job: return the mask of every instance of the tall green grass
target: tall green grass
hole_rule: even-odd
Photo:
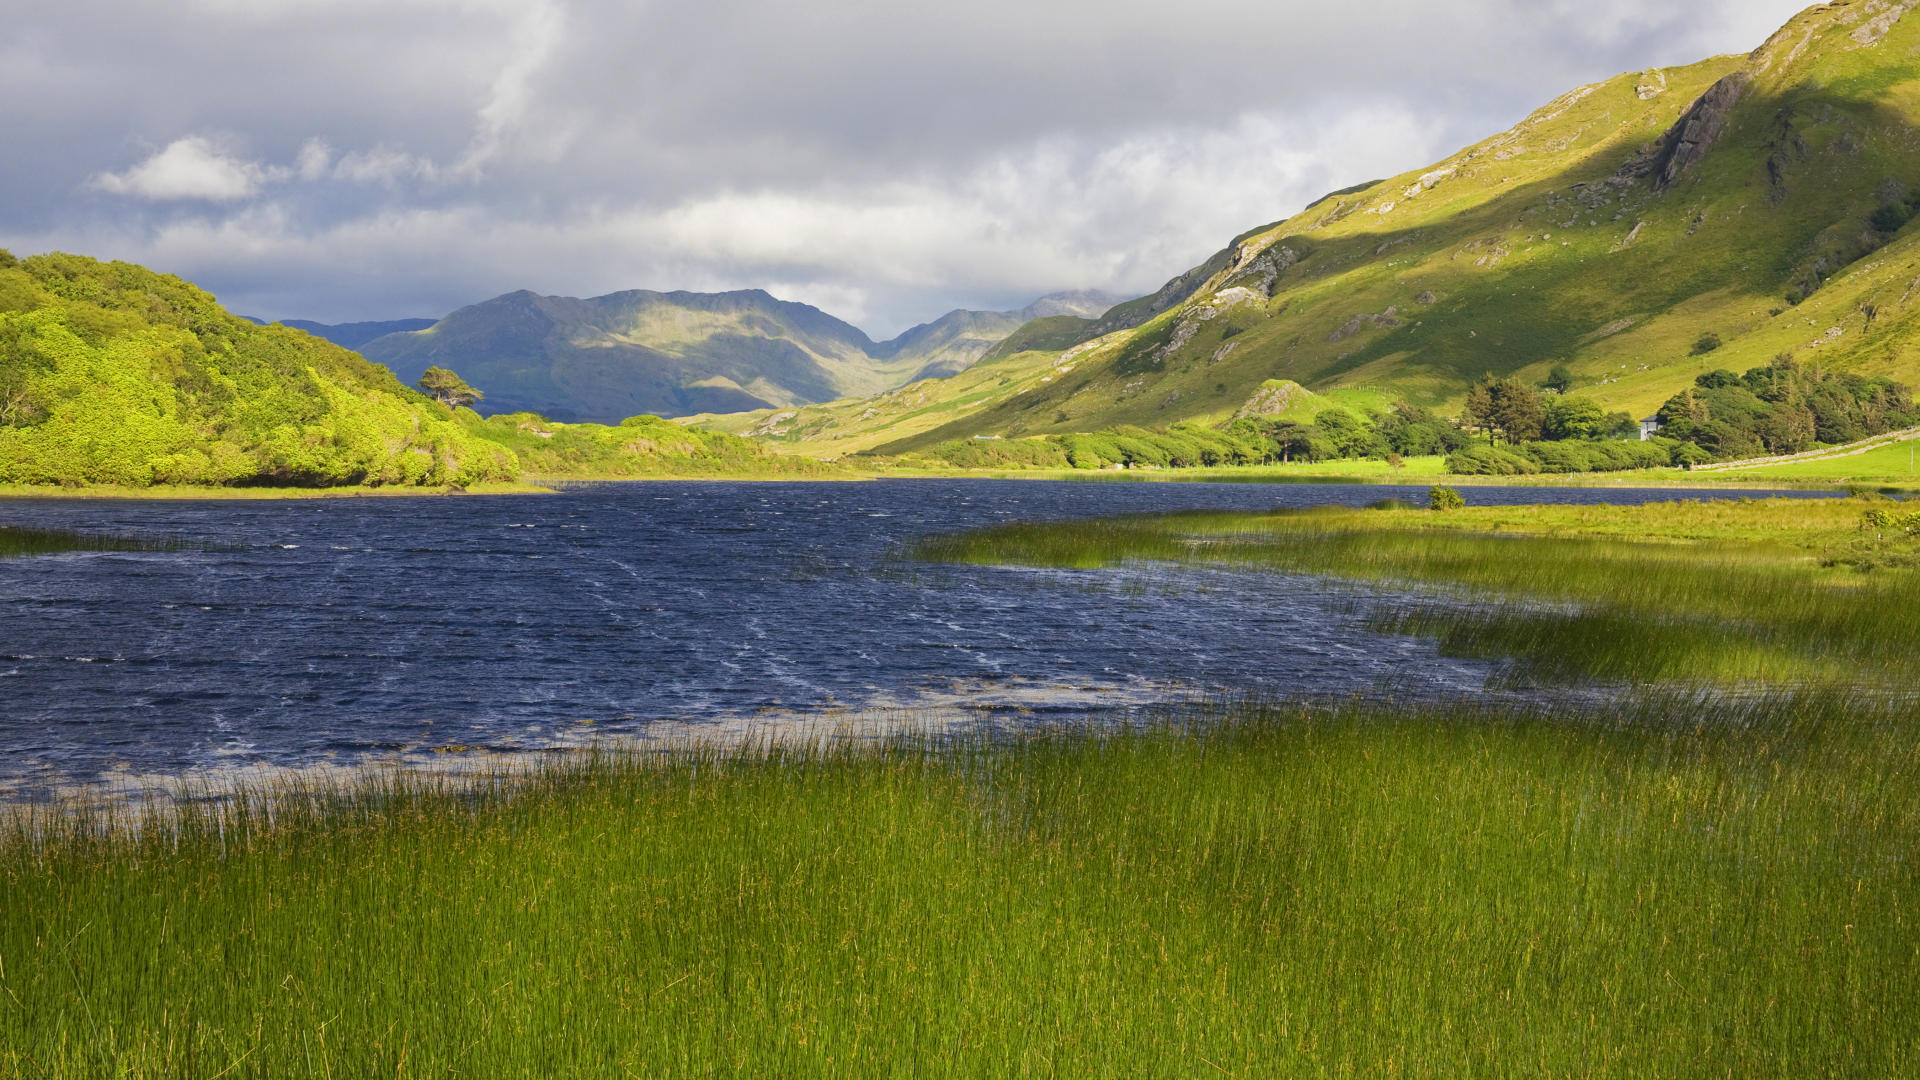
[[[1091,521],[1007,525],[924,541],[914,554],[934,560],[1092,568],[1130,561],[1201,561],[1289,573],[1322,574],[1415,590],[1442,601],[1382,608],[1376,626],[1437,637],[1450,652],[1514,658],[1528,676],[1565,680],[1687,681],[1910,685],[1920,633],[1920,575],[1897,569],[1867,575],[1835,565],[1858,555],[1858,501],[1772,500],[1725,507],[1672,504],[1633,508],[1493,508],[1452,515],[1405,509],[1377,511],[1327,510],[1265,514],[1180,514]]]
[[[1620,703],[1606,717],[1454,710],[1243,708],[1184,727],[1026,739],[599,759],[547,771],[485,797],[420,780],[189,808],[137,832],[80,816],[42,814],[0,845],[0,1075],[11,1077],[1086,1076],[1895,1076],[1920,1069],[1920,923],[1913,904],[1920,837],[1920,707],[1808,698]]]

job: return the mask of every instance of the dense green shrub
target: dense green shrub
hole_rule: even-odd
[[[1835,445],[1854,441],[1920,423],[1920,411],[1906,387],[1889,379],[1805,369],[1784,355],[1769,366],[1751,369],[1742,376],[1722,369],[1698,376],[1695,385],[1668,400],[1658,413],[1664,435],[1696,446],[1710,459],[1728,460],[1805,451],[1822,444]]]
[[[1669,439],[1657,438],[1649,441],[1619,440],[1593,440],[1539,441],[1500,447],[1478,445],[1448,456],[1446,470],[1457,475],[1509,475],[1558,474],[1655,468],[1687,463],[1674,459],[1685,445]]]
[[[1461,509],[1466,505],[1464,497],[1457,489],[1442,485],[1436,485],[1429,490],[1429,508],[1436,511],[1445,511]]]

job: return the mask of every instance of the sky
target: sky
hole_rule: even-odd
[[[956,307],[1006,309],[1067,288],[1139,295],[1205,258],[1241,231],[1288,216],[1327,191],[1417,168],[1511,125],[1564,90],[1615,74],[1752,49],[1805,4],[1800,0],[1194,0],[973,0],[969,3],[847,0],[11,0],[0,72],[0,246],[21,255],[54,249],[135,261],[200,283],[238,313],[333,322],[439,315],[514,289],[583,297],[625,289],[760,289],[821,307],[883,338]]]

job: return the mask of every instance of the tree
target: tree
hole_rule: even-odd
[[[1570,391],[1573,385],[1573,375],[1565,365],[1555,365],[1550,371],[1548,377],[1542,385],[1547,389],[1559,394],[1564,395]]]
[[[1709,331],[1702,334],[1696,341],[1691,350],[1691,356],[1701,356],[1721,348],[1723,343],[1721,338],[1717,333]]]
[[[1470,389],[1463,407],[1462,422],[1479,427],[1488,432],[1490,445],[1495,441],[1491,422],[1492,404],[1490,389],[1494,379],[1490,374]]]
[[[1330,452],[1326,456],[1337,458],[1355,458],[1369,456],[1377,451],[1379,441],[1376,432],[1367,422],[1346,409],[1337,407],[1321,411],[1316,415],[1313,433],[1317,441],[1323,442]]]
[[[1469,392],[1466,408],[1467,417],[1489,432],[1491,445],[1495,434],[1505,437],[1510,444],[1535,440],[1540,437],[1545,420],[1545,409],[1538,394],[1528,386],[1509,378],[1496,379],[1490,376]]]
[[[1549,440],[1588,439],[1599,438],[1608,428],[1608,418],[1600,406],[1589,398],[1559,396],[1546,403],[1543,433]]]
[[[451,408],[470,405],[484,398],[484,394],[469,385],[452,370],[435,366],[427,368],[417,385],[437,401]]]

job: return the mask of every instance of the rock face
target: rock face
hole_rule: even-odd
[[[1281,414],[1311,398],[1312,394],[1299,384],[1290,380],[1280,380],[1265,385],[1243,404],[1234,414],[1234,419]]]
[[[1915,0],[1870,0],[1864,10],[1867,20],[1850,34],[1851,40],[1863,46],[1875,45],[1890,31],[1894,24],[1915,6]]]
[[[1729,114],[1752,84],[1752,76],[1744,71],[1725,76],[1697,100],[1663,138],[1660,152],[1652,163],[1656,189],[1665,190],[1694,169],[1706,156],[1725,128]]]

